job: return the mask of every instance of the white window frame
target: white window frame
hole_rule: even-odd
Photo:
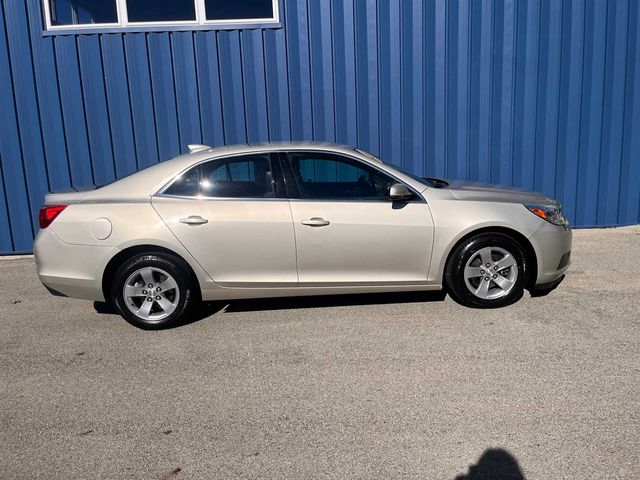
[[[115,0],[117,14],[119,21],[115,23],[95,23],[68,25],[52,25],[51,19],[50,0],[42,0],[46,32],[57,33],[73,31],[79,32],[88,30],[92,31],[151,31],[160,29],[171,30],[173,26],[183,30],[194,29],[239,28],[250,26],[265,26],[272,25],[277,27],[280,23],[280,0],[269,0],[272,2],[273,18],[206,20],[205,0],[192,0],[195,4],[196,19],[187,21],[129,22],[128,17],[126,0]]]

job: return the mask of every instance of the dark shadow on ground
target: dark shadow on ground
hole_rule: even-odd
[[[238,300],[228,302],[225,312],[246,312],[268,310],[281,310],[311,308],[320,308],[342,306],[413,303],[417,303],[443,301],[447,294],[443,291],[422,291],[417,292],[377,293],[341,295],[332,295],[277,298]]]
[[[202,302],[195,307],[194,310],[188,320],[169,328],[175,328],[187,325],[204,319],[222,310],[226,305],[226,303],[218,302]],[[93,305],[96,312],[100,314],[118,315],[117,311],[110,303],[104,302],[99,302],[95,301]]]
[[[459,475],[454,480],[526,480],[515,457],[505,450],[501,449],[487,449],[478,460],[476,464],[470,466],[466,475]]]
[[[202,302],[195,308],[188,320],[168,328],[177,328],[197,322],[221,311],[228,312],[246,312],[311,308],[319,308],[343,306],[397,304],[406,303],[418,303],[442,301],[446,298],[446,291],[423,291],[421,292],[406,292],[367,294],[334,295],[299,297],[284,297],[261,299],[251,299],[230,301]],[[111,304],[104,302],[93,302],[94,309],[99,314],[118,315],[117,311]]]
[[[114,307],[109,303],[105,302],[100,302],[96,301],[92,304],[96,312],[100,314],[112,314],[117,315],[118,313]]]

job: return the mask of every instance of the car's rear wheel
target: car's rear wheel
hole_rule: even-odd
[[[445,282],[452,297],[459,302],[467,306],[478,308],[492,308],[506,306],[518,300],[522,296],[527,279],[528,271],[527,258],[520,244],[509,236],[499,233],[483,233],[468,238],[455,248],[450,257],[445,270]]]
[[[116,272],[113,278],[111,293],[112,302],[122,317],[134,326],[145,329],[159,329],[171,327],[181,323],[187,319],[196,301],[196,293],[193,282],[183,261],[175,256],[163,253],[152,253],[134,256],[124,263]]]

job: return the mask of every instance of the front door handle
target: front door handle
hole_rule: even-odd
[[[191,215],[187,217],[179,219],[179,222],[182,223],[190,225],[199,225],[208,223],[208,220],[198,215]]]
[[[311,219],[307,220],[303,220],[301,223],[304,225],[311,226],[315,227],[326,226],[330,224],[330,222],[322,218],[318,217],[312,217]]]

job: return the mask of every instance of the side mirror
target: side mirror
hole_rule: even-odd
[[[413,194],[409,188],[405,185],[400,183],[392,184],[388,191],[389,199],[393,201],[404,201],[409,200],[413,198]]]

